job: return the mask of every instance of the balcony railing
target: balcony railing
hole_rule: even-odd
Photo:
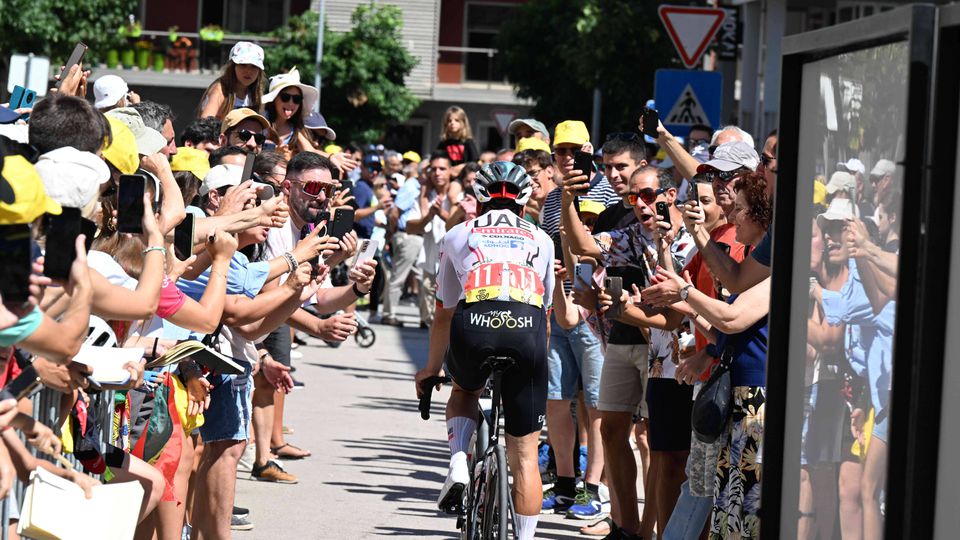
[[[190,73],[215,73],[228,60],[229,50],[239,41],[250,41],[268,47],[278,44],[277,38],[256,35],[224,34],[220,41],[212,41],[202,40],[197,32],[176,32],[177,40],[170,42],[168,31],[142,30],[138,38],[128,38],[127,45],[107,51],[99,51],[99,57],[111,68],[185,72]]]
[[[498,50],[491,48],[472,47],[438,46],[438,62],[454,64],[460,64],[462,68],[461,82],[486,82],[488,89],[495,85],[505,84],[506,80],[497,63]]]

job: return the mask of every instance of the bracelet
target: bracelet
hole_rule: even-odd
[[[365,292],[361,292],[358,287],[356,283],[352,283],[352,290],[353,292],[358,298],[366,296],[369,292],[369,291]]]
[[[215,274],[218,275],[226,280],[227,280],[227,276],[223,274],[223,273],[219,271],[214,269],[211,266],[210,270],[211,274]]]
[[[290,251],[282,253],[282,256],[285,260],[288,266],[288,272],[292,272],[296,270],[299,265],[299,263]]]
[[[142,253],[145,257],[148,253],[155,251],[161,252],[162,254],[166,255],[167,251],[165,247],[161,246],[150,246],[143,250]]]

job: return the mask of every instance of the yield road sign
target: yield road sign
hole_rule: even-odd
[[[686,137],[694,124],[705,124],[715,129],[719,127],[722,101],[722,75],[718,72],[675,70],[660,69],[655,74],[655,100],[658,105],[661,120],[667,130],[676,135]]]
[[[491,116],[494,121],[496,126],[502,137],[506,137],[509,124],[517,117],[517,111],[513,110],[491,110]]]
[[[673,43],[685,66],[689,69],[694,68],[705,51],[709,43],[720,28],[727,13],[722,9],[701,7],[664,5],[659,7],[659,15]]]

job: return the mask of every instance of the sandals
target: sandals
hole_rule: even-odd
[[[603,519],[580,529],[580,534],[591,536],[607,536],[613,529],[613,520],[608,516]]]
[[[312,455],[310,452],[299,448],[289,443],[286,443],[277,447],[271,447],[271,452],[276,455],[279,459],[288,460],[298,460]],[[285,453],[280,451],[286,448],[292,450]]]

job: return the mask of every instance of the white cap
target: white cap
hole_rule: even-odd
[[[852,158],[845,162],[838,162],[837,165],[838,169],[852,173],[856,173],[865,174],[865,166],[858,158]]]
[[[894,174],[896,168],[895,164],[891,161],[887,159],[879,159],[873,168],[870,173],[871,176],[883,176],[890,175]]]
[[[851,199],[834,198],[826,211],[817,216],[816,220],[819,228],[824,229],[824,221],[844,221],[856,218],[855,208]]]
[[[226,186],[235,186],[240,184],[243,172],[243,168],[237,165],[223,164],[211,168],[204,179],[198,191],[201,196],[208,194],[211,191]]]
[[[62,206],[72,208],[83,208],[98,196],[100,185],[110,179],[110,172],[104,160],[92,153],[81,151],[72,147],[62,147],[41,155],[35,165],[48,195]]]
[[[139,154],[146,155],[150,155],[158,152],[167,145],[167,141],[160,132],[152,128],[146,127],[139,112],[130,107],[123,107],[110,110],[105,115],[116,119],[124,123],[130,130],[135,138]]]
[[[97,109],[101,109],[114,106],[119,102],[121,98],[127,94],[129,90],[126,82],[120,77],[116,75],[105,75],[95,80],[93,88],[95,99],[94,105]]]

